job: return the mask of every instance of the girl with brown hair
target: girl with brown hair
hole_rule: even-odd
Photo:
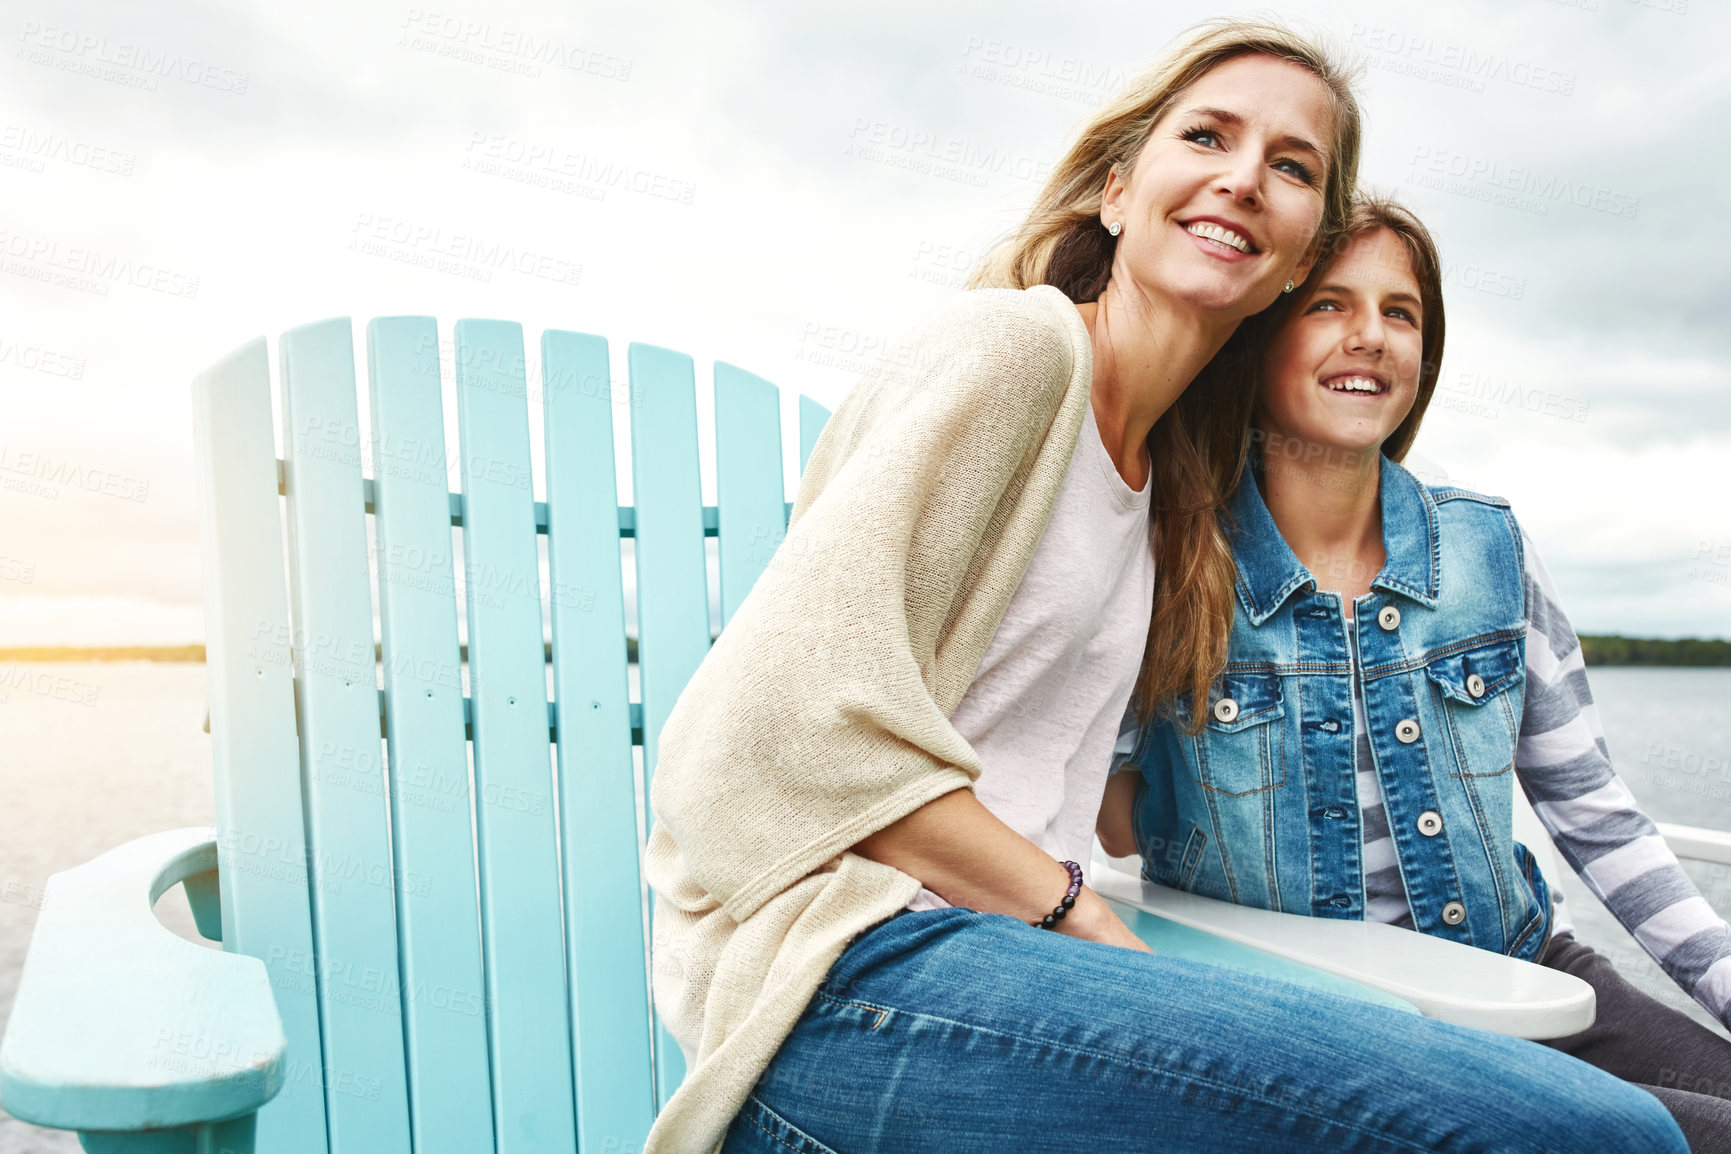
[[[1115,765],[1098,826],[1103,848],[1112,855],[1142,854],[1146,879],[1236,903],[1323,917],[1380,921],[1550,966],[1589,981],[1597,996],[1597,1019],[1587,1031],[1546,1044],[1645,1088],[1671,1110],[1696,1154],[1731,1151],[1731,1044],[1623,981],[1605,958],[1575,939],[1533,854],[1512,836],[1513,791],[1518,781],[1568,862],[1671,977],[1723,1021],[1731,1023],[1731,930],[1703,899],[1609,762],[1576,638],[1544,567],[1504,501],[1452,485],[1425,486],[1403,467],[1439,375],[1445,331],[1440,262],[1430,232],[1408,211],[1387,199],[1362,199],[1301,290],[1271,309],[1256,389],[1251,461],[1223,515],[1238,575],[1233,627],[1223,668],[1204,694],[1171,697]]]

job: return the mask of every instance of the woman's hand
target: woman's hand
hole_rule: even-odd
[[[1153,949],[1133,932],[1099,894],[1085,885],[1079,894],[1075,905],[1056,928],[1061,932],[1070,936],[1144,952],[1155,953]]]
[[[1009,915],[1029,921],[1045,916],[1065,893],[1071,878],[1065,867],[989,811],[970,788],[943,794],[862,840],[852,848],[860,855],[892,866],[919,879],[923,885],[953,905]],[[1071,936],[1150,952],[1096,892],[1083,886],[1074,906],[1054,928]]]

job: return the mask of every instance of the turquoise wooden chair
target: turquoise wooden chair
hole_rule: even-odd
[[[549,330],[540,339],[546,501],[533,500],[524,335],[515,323],[465,319],[454,328],[461,492],[448,492],[437,329],[432,318],[378,318],[367,327],[370,470],[364,468],[350,322],[339,318],[288,331],[278,345],[283,459],[275,457],[266,343],[247,343],[194,381],[216,825],[147,836],[50,880],[0,1053],[0,1102],[20,1120],[78,1132],[87,1151],[138,1154],[442,1154],[635,1151],[684,1072],[679,1048],[654,1020],[649,995],[636,762],[646,796],[662,722],[711,643],[705,538],[717,537],[722,622],[740,605],[786,527],[778,392],[769,382],[723,363],[713,370],[718,505],[701,504],[694,364],[689,356],[640,344],[628,350],[633,506],[617,504],[608,346],[599,336]],[[1411,1009],[1415,997],[1409,948],[1429,951],[1450,996],[1426,1008],[1447,1017],[1462,997],[1534,1037],[1584,1026],[1575,979],[1385,927],[1295,918],[1162,893],[1099,862],[1098,886],[1155,947]],[[156,922],[154,901],[178,883],[214,951],[180,939]],[[634,545],[639,691],[632,700],[622,582],[622,540]],[[828,413],[800,397],[798,440],[802,469]],[[458,646],[458,607],[467,615],[467,652]]]

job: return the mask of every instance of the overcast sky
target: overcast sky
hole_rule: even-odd
[[[694,354],[703,397],[712,360],[732,362],[833,406],[874,348],[955,290],[980,249],[1016,222],[1078,121],[1205,10],[1191,3],[674,4],[215,2],[23,3],[8,6],[0,102],[0,645],[178,643],[203,639],[189,390],[193,375],[247,339],[327,317],[420,314],[521,320],[532,348],[544,327],[606,335],[620,376],[626,342],[649,341]],[[1361,59],[1368,124],[1361,181],[1399,193],[1434,229],[1447,267],[1449,337],[1441,387],[1416,449],[1462,483],[1508,497],[1547,560],[1579,631],[1731,636],[1731,331],[1721,320],[1731,292],[1723,230],[1731,204],[1726,7],[1703,0],[1454,0],[1438,3],[1293,3],[1276,11]],[[531,274],[493,266],[480,254],[501,246],[534,255]]]

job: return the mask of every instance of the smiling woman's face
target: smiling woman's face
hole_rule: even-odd
[[[1300,301],[1269,343],[1255,421],[1266,438],[1283,437],[1304,445],[1353,451],[1376,449],[1401,424],[1416,400],[1423,355],[1420,291],[1406,244],[1391,230],[1380,228],[1355,239]]]
[[[1244,55],[1218,65],[1195,82],[1153,126],[1128,176],[1116,172],[1109,178],[1100,209],[1102,224],[1122,223],[1112,274],[1122,290],[1183,304],[1203,313],[1238,320],[1269,305],[1289,278],[1301,281],[1323,213],[1334,112],[1330,91],[1317,76],[1298,64],[1262,55]]]

